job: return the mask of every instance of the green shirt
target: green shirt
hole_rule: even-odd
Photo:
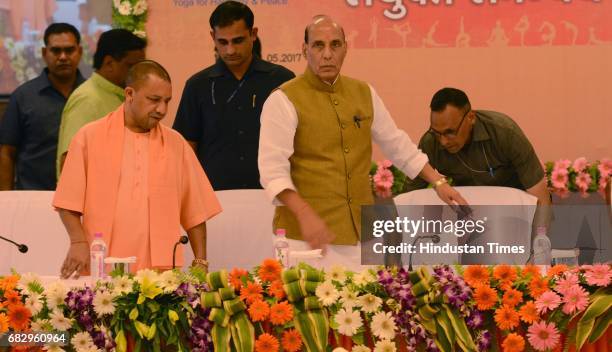
[[[452,186],[503,186],[526,190],[536,185],[544,176],[543,168],[531,144],[518,125],[509,117],[501,113],[490,111],[475,110],[476,118],[473,128],[471,140],[457,153],[453,154],[446,151],[431,133],[425,133],[419,143],[419,148],[428,155],[430,164],[442,174],[452,179]],[[408,182],[405,191],[410,191],[427,187],[427,182],[418,178]]]
[[[123,88],[117,86],[98,74],[94,72],[91,77],[78,87],[70,96],[62,112],[58,142],[56,166],[57,177],[59,178],[60,162],[62,154],[66,152],[73,137],[81,127],[88,123],[103,117],[113,111],[122,104],[125,99]]]

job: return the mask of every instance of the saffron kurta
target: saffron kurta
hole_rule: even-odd
[[[95,232],[101,232],[109,249],[109,256],[138,256],[136,270],[147,267],[170,267],[172,263],[172,249],[180,234],[180,228],[189,229],[209,219],[220,212],[221,208],[207,178],[190,146],[178,133],[160,124],[147,133],[133,133],[124,127],[124,112],[122,104],[118,109],[101,119],[84,126],[75,136],[70,145],[66,161],[53,202],[54,207],[83,213],[83,224],[89,241]],[[177,252],[177,264],[182,265],[182,256]]]

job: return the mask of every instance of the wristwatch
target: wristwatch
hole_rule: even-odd
[[[436,188],[443,184],[447,183],[447,179],[445,177],[441,177],[441,178],[432,183],[433,187]]]

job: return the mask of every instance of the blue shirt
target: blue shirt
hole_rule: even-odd
[[[215,64],[193,75],[186,83],[174,123],[173,128],[182,134],[186,140],[197,143],[196,154],[212,185],[215,190],[240,189],[261,189],[257,160],[259,144],[260,116],[263,104],[272,91],[295,76],[292,72],[282,66],[271,63],[254,56],[250,66],[242,80],[237,80],[222,61],[218,60]]]
[[[58,133],[62,111],[67,100],[60,92],[53,87],[48,77],[48,71],[46,68],[38,77],[27,82],[18,87],[11,95],[4,117],[0,122],[0,145],[13,145],[17,148],[15,169],[16,181],[15,188],[19,190],[54,190],[56,186],[55,164],[57,149]],[[78,70],[75,88],[85,80]]]

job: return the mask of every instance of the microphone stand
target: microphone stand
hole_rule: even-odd
[[[440,236],[436,234],[431,234],[433,235],[417,235],[413,241],[411,245],[412,249],[416,243],[417,242],[422,239],[431,239],[433,243],[439,243],[440,241]],[[412,263],[412,258],[413,252],[411,249],[409,256],[409,263],[408,270],[409,272],[413,270]]]
[[[20,244],[2,236],[0,236],[0,240],[1,239],[7,242],[14,244],[22,254],[28,252],[28,247],[24,244]]]
[[[172,269],[175,269],[176,265],[175,266],[176,252],[177,246],[180,244],[185,244],[189,241],[187,236],[184,235],[179,238],[179,239],[174,245],[173,250],[172,265]]]

